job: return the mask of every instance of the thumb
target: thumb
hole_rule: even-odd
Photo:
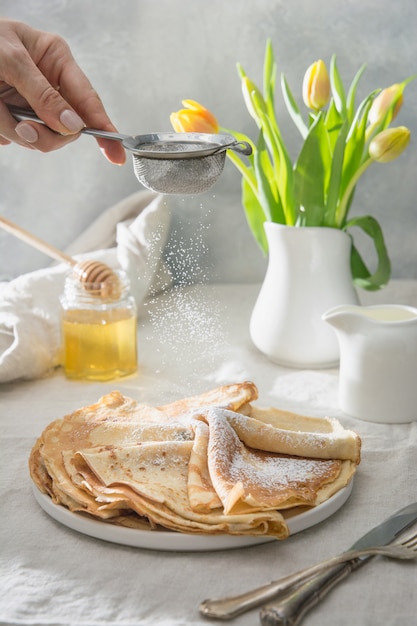
[[[15,82],[15,87],[20,94],[24,97],[30,106],[41,120],[51,129],[61,134],[76,134],[80,132],[85,125],[82,119],[62,96],[59,92],[59,87],[55,88],[53,87],[35,65],[31,64],[29,68],[23,67],[19,73],[19,77]]]
[[[36,98],[32,93],[26,97],[29,104],[41,120],[51,129],[61,134],[77,134],[86,126],[80,116],[76,113],[65,99],[60,95],[58,90],[54,89],[48,82],[40,97]]]

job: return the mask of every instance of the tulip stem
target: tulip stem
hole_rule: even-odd
[[[366,170],[375,160],[369,157],[358,169],[350,180],[347,186],[339,204],[337,208],[336,213],[335,221],[338,228],[342,228],[344,222],[346,217],[347,207],[349,199],[358,181],[363,174]]]

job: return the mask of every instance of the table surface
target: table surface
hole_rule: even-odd
[[[250,314],[260,286],[244,284],[238,285],[198,285],[174,290],[146,304],[139,320],[139,369],[137,375],[105,383],[67,381],[61,369],[40,380],[0,385],[1,443],[1,564],[0,625],[94,626],[98,625],[129,626],[191,626],[210,623],[198,613],[198,605],[203,599],[235,594],[278,578],[346,549],[355,539],[396,510],[417,500],[417,422],[401,425],[372,424],[343,415],[338,408],[338,369],[300,370],[283,368],[268,361],[251,343],[248,330]],[[332,415],[361,435],[363,455],[349,499],[332,517],[283,541],[230,550],[190,552],[162,551],[128,547],[96,539],[67,528],[47,515],[33,497],[27,462],[34,440],[51,421],[99,399],[104,394],[115,389],[141,402],[157,405],[208,390],[221,384],[252,379],[259,388],[258,406],[275,406],[313,416]],[[326,600],[305,618],[306,625],[409,626],[416,623],[417,589],[416,564],[380,559],[367,564],[330,593]],[[417,305],[417,281],[392,282],[382,293],[363,295],[364,303],[379,302]],[[233,620],[232,625],[251,626],[259,623],[258,609]]]

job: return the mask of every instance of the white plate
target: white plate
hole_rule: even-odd
[[[274,537],[266,536],[198,535],[167,531],[138,530],[117,526],[91,518],[81,513],[73,513],[63,506],[54,504],[49,496],[42,494],[34,484],[33,492],[37,501],[45,512],[57,521],[74,530],[92,537],[119,544],[139,548],[170,551],[210,551],[232,549],[276,541]],[[352,489],[353,480],[348,485],[322,504],[288,518],[287,523],[291,535],[300,532],[321,522],[334,514],[348,499]]]

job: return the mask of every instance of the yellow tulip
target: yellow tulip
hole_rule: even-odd
[[[392,115],[392,120],[396,117],[403,103],[403,86],[397,83],[381,91],[373,102],[368,115],[368,122],[373,125],[382,121],[392,105],[396,100]]]
[[[303,82],[303,100],[306,106],[314,110],[322,109],[328,102],[330,98],[330,82],[326,66],[322,60],[318,60],[308,68],[305,74]]]
[[[210,111],[194,100],[183,100],[182,103],[185,108],[171,114],[170,119],[172,126],[176,132],[192,132],[216,134],[219,130],[219,125],[216,118]]]
[[[410,140],[410,130],[403,126],[393,128],[389,128],[379,133],[374,137],[369,146],[369,154],[372,159],[380,163],[387,163],[397,158],[406,148]]]

